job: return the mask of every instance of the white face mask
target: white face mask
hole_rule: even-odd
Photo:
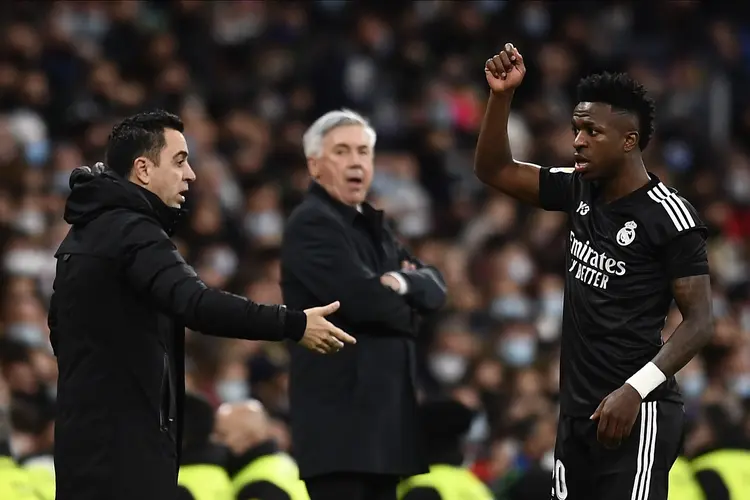
[[[532,262],[526,257],[522,256],[514,257],[508,262],[507,272],[511,280],[520,285],[526,285],[533,278],[534,272],[534,267]]]
[[[245,230],[252,236],[258,238],[263,238],[279,236],[283,233],[284,220],[282,215],[278,212],[274,210],[269,210],[258,213],[248,214],[245,220]]]
[[[46,223],[44,215],[41,211],[33,210],[25,210],[15,216],[14,224],[17,229],[25,234],[35,236],[45,233]]]
[[[436,353],[429,357],[429,366],[432,373],[441,383],[449,384],[453,384],[459,381],[465,374],[467,366],[467,361],[463,356],[452,353]]]
[[[33,276],[38,275],[44,265],[44,259],[36,252],[32,250],[14,250],[7,253],[4,260],[4,266],[7,272],[12,275]]]
[[[10,438],[10,444],[11,454],[16,460],[30,454],[34,451],[34,438],[28,435],[19,433],[13,433]]]

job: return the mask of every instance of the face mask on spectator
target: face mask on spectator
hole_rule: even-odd
[[[734,377],[731,383],[732,390],[743,399],[750,399],[750,373],[744,373],[738,375]]]
[[[15,433],[11,435],[9,444],[12,456],[17,459],[25,456],[33,452],[34,448],[34,441],[32,437],[25,434]]]
[[[532,263],[527,257],[521,256],[517,256],[512,258],[508,264],[508,275],[511,280],[520,285],[525,285],[532,279],[534,272],[534,268]]]
[[[15,221],[15,227],[19,230],[28,235],[41,235],[45,230],[45,219],[43,214],[41,211],[33,210],[25,210],[16,215]]]
[[[557,291],[549,291],[544,294],[541,300],[541,309],[546,314],[559,317],[562,316],[564,295],[563,290]]]
[[[548,314],[543,314],[536,321],[535,325],[539,334],[539,338],[544,342],[553,342],[560,336],[561,322],[559,316],[555,316]]]
[[[252,237],[259,238],[264,238],[278,236],[283,232],[283,218],[281,214],[274,210],[269,210],[258,213],[252,213],[247,215],[245,221],[245,229]]]
[[[491,311],[494,316],[504,319],[512,319],[514,320],[527,318],[530,314],[531,310],[531,306],[529,302],[525,297],[518,295],[505,295],[494,300],[491,306]]]
[[[15,250],[7,253],[4,260],[4,265],[5,269],[9,274],[14,275],[32,276],[37,275],[44,263],[34,251],[28,250]]]
[[[23,343],[28,346],[33,348],[46,346],[48,344],[45,332],[41,327],[33,323],[19,322],[17,323],[12,323],[7,327],[6,332],[9,338]]]
[[[69,193],[70,189],[69,185],[70,173],[69,171],[56,171],[53,177],[52,184],[52,189],[56,192],[61,194],[65,194]]]
[[[429,359],[430,370],[439,382],[447,384],[452,384],[458,382],[464,375],[466,371],[467,363],[463,356],[453,353],[435,353]]]
[[[238,379],[229,379],[220,381],[217,385],[217,393],[222,402],[238,402],[247,399],[250,395],[249,389],[245,381]]]
[[[25,156],[28,163],[33,167],[41,167],[46,163],[49,157],[50,147],[49,142],[45,140],[28,143],[25,149]]]
[[[514,367],[523,367],[528,366],[534,362],[536,355],[536,342],[534,338],[529,336],[512,336],[512,337],[501,340],[498,347],[498,354],[505,363]]]
[[[679,384],[682,393],[689,399],[696,399],[702,394],[706,386],[706,379],[704,374],[699,372],[691,372],[680,377]]]

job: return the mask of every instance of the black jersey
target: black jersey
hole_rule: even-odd
[[[708,273],[706,230],[693,206],[652,174],[649,184],[609,204],[599,200],[597,184],[583,180],[572,168],[543,168],[540,173],[540,203],[545,210],[566,212],[569,216],[561,355],[560,392],[562,413],[569,416],[591,416],[604,397],[624,384],[627,379],[654,358],[663,344],[661,332],[672,302],[671,283],[673,279]],[[671,377],[648,396],[646,400],[668,400],[680,402],[681,398],[675,379]]]

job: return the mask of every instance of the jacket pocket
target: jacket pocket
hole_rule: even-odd
[[[171,430],[172,425],[174,421],[174,414],[175,410],[173,402],[174,398],[172,384],[169,359],[167,352],[163,353],[163,361],[161,381],[159,405],[159,423],[161,431],[167,433]]]

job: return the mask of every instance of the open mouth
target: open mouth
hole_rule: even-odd
[[[178,194],[182,204],[183,203],[186,201],[186,195],[188,191],[189,190],[184,190],[178,193]]]
[[[363,184],[363,179],[358,177],[350,177],[346,179],[347,185],[358,188],[362,186]]]
[[[581,155],[575,154],[577,155],[574,155],[575,164],[575,168],[577,171],[581,171],[587,169],[590,165],[590,160],[587,158]]]

